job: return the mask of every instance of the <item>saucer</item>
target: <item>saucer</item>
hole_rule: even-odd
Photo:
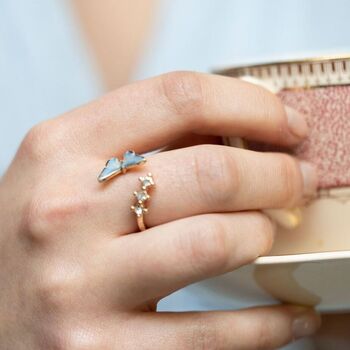
[[[278,300],[283,302],[314,307],[323,312],[350,312],[350,250],[344,251],[324,252],[260,257],[253,263],[253,275],[255,282],[262,290]]]

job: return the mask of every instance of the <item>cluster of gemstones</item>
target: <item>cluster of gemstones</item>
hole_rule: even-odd
[[[155,185],[151,172],[146,175],[147,176],[139,177],[139,181],[141,182],[141,190],[133,192],[136,199],[136,203],[135,204],[131,206],[131,210],[139,217],[143,216],[144,213],[147,213],[148,210],[146,206],[146,202],[148,201],[150,197],[147,191],[147,190]]]

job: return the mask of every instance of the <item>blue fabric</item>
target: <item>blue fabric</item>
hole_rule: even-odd
[[[163,0],[157,23],[154,28],[154,35],[150,41],[143,61],[140,66],[134,78],[143,78],[169,71],[179,69],[209,71],[214,68],[237,63],[246,63],[252,61],[256,61],[343,52],[350,52],[350,23],[349,19],[350,3],[346,0],[288,0],[284,1],[276,0],[189,0]]]
[[[65,0],[0,0],[0,174],[5,170],[27,130],[36,123],[54,116],[90,100],[97,96],[102,90],[102,85],[98,78],[91,58],[84,44],[68,5]]]

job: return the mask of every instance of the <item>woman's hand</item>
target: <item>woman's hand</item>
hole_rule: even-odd
[[[312,167],[284,154],[260,153],[207,143],[213,140],[211,136],[232,135],[289,146],[297,143],[308,134],[304,118],[291,110],[287,111],[276,97],[259,87],[230,78],[183,72],[177,72],[126,86],[88,105],[34,127],[24,140],[13,163],[3,178],[0,187],[0,275],[2,287],[0,291],[0,349],[32,350],[95,349],[274,349],[296,338],[312,334],[319,327],[319,317],[311,310],[289,306],[282,306],[227,312],[187,313],[155,313],[157,302],[166,295],[191,283],[235,269],[268,252],[273,241],[274,226],[259,209],[295,206],[316,190],[317,180]],[[175,145],[171,150],[150,156],[146,165],[135,168],[105,184],[98,183],[96,177],[107,159],[114,155],[121,156],[126,149],[134,149],[138,154],[169,144]],[[134,192],[139,186],[137,178],[151,171],[156,182],[146,219],[149,229],[138,233],[135,216],[130,210]]]

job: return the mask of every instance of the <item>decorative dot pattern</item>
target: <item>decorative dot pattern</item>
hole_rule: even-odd
[[[277,94],[282,99],[283,103],[305,114],[310,128],[310,137],[294,150],[297,157],[311,162],[317,166],[320,178],[320,188],[326,188],[346,186],[350,186],[350,86],[335,86],[333,87],[317,88],[311,89],[285,90]]]

